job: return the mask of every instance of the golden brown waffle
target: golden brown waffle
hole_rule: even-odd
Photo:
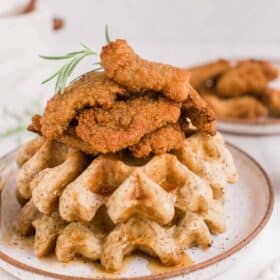
[[[205,180],[210,184],[216,199],[222,198],[224,191],[223,192],[224,186],[228,183],[232,184],[236,182],[238,178],[237,172],[231,155],[225,146],[225,141],[221,134],[218,133],[213,137],[203,134],[197,134],[185,139],[184,147],[176,152],[178,159],[192,171]]]
[[[159,258],[164,265],[174,265],[180,262],[183,250],[194,245],[206,247],[211,245],[211,233],[222,233],[225,229],[223,202],[223,189],[227,182],[234,183],[237,177],[231,156],[225,146],[221,135],[211,136],[194,135],[187,139],[183,149],[177,152],[177,156],[168,153],[153,157],[142,163],[131,158],[124,160],[122,156],[115,155],[99,156],[89,161],[84,154],[60,144],[40,139],[27,144],[19,151],[17,161],[20,167],[17,179],[19,195],[29,200],[23,207],[18,217],[18,228],[22,235],[31,234],[35,228],[35,241],[34,246],[36,255],[41,256],[51,253],[54,248],[59,261],[68,261],[78,255],[94,260],[100,260],[106,270],[118,270],[122,267],[123,258],[136,249]]]

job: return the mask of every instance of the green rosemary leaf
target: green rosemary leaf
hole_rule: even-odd
[[[108,24],[106,24],[105,29],[105,34],[106,42],[109,43],[110,43],[111,40],[109,34],[109,29]]]
[[[79,44],[87,51],[93,53],[91,54],[96,54],[98,53],[94,52],[88,47],[84,44],[82,43]]]
[[[59,73],[59,71],[57,71],[57,72],[42,82],[40,83],[43,84],[44,84],[55,78]]]
[[[64,90],[61,85],[62,85],[64,77],[65,77],[65,74],[68,64],[65,64],[59,71],[58,77],[56,82],[56,86],[55,89],[56,93],[60,93],[63,94],[63,90]]]
[[[98,67],[100,68],[95,68],[95,69],[91,71],[94,72],[104,69],[103,68],[103,67]]]
[[[0,132],[0,138],[3,138],[8,137],[21,132],[25,130],[26,129],[26,125],[20,124],[22,125],[15,126],[17,127],[10,128],[2,132]]]
[[[15,121],[20,122],[22,118],[23,117],[18,114],[11,111],[5,107],[2,109],[2,113],[8,117],[15,120]]]
[[[97,63],[93,63],[92,65],[101,65],[101,63],[99,62],[95,62]]]
[[[96,52],[92,51],[90,48],[83,44],[80,45],[84,48],[82,51],[72,52],[67,54],[63,56],[40,56],[44,59],[55,60],[69,59],[71,60],[64,65],[54,74],[44,81],[41,83],[46,83],[53,79],[57,77],[55,89],[56,93],[58,93],[63,94],[66,86],[67,80],[72,73],[74,69],[82,59],[88,56],[95,55],[96,55]]]
[[[59,56],[49,56],[41,55],[39,56],[43,59],[52,60],[67,60],[69,59],[70,61],[61,67],[58,71],[48,78],[41,83],[44,84],[50,81],[55,78],[57,78],[56,83],[55,89],[56,93],[64,94],[63,93],[66,86],[67,80],[71,75],[76,66],[77,66],[82,59],[88,56],[93,55],[97,55],[97,53],[92,50],[88,47],[85,44],[81,43],[83,50],[74,52],[70,52],[65,55]],[[109,29],[108,24],[106,24],[105,29],[105,37],[108,44],[111,41],[109,33]],[[98,71],[102,69],[103,69],[101,64],[102,63],[98,62],[93,64],[94,65],[99,65],[101,66],[93,70],[94,71]]]

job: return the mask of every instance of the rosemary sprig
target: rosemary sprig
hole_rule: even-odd
[[[88,47],[83,44],[80,45],[83,47],[83,50],[74,52],[71,52],[65,55],[59,56],[49,56],[41,55],[40,57],[44,59],[51,60],[69,60],[69,62],[62,66],[58,71],[48,78],[41,83],[44,84],[56,78],[56,82],[55,91],[57,93],[63,94],[65,89],[67,80],[70,76],[77,65],[83,59],[88,56],[95,55],[97,55],[97,53],[93,51]],[[107,44],[111,41],[109,33],[109,28],[107,23],[105,26],[105,37]],[[98,71],[103,69],[103,68],[100,62],[99,62],[92,64],[94,65],[98,65],[98,67],[92,70],[94,71]]]
[[[109,43],[110,43],[111,39],[110,40],[109,29],[108,24],[106,24],[105,27],[105,34],[106,42]]]
[[[83,47],[83,50],[74,52],[71,52],[65,55],[61,56],[48,56],[40,55],[41,58],[49,60],[69,60],[69,62],[62,66],[58,71],[48,78],[41,83],[44,84],[52,80],[57,77],[55,89],[55,92],[58,93],[63,94],[64,92],[67,80],[71,75],[73,71],[79,62],[87,56],[96,55],[98,54],[83,44],[80,45]]]
[[[6,131],[0,132],[0,138],[5,138],[22,132],[26,130],[27,125],[23,124],[20,124],[16,126],[5,130]]]
[[[8,138],[9,137],[15,135],[20,135],[24,132],[25,132],[31,117],[36,111],[41,111],[41,106],[39,100],[34,100],[24,111],[19,113],[14,111],[9,110],[8,108],[4,107],[0,109],[1,117],[3,117],[7,119],[8,123],[13,122],[10,126],[5,129],[0,129],[0,139]]]

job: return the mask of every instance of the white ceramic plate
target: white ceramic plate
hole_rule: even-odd
[[[267,222],[271,214],[273,206],[273,194],[270,181],[265,172],[257,162],[245,153],[232,145],[228,145],[233,155],[240,176],[239,183],[226,187],[225,215],[226,214],[227,229],[225,233],[214,237],[213,246],[206,251],[195,249],[187,250],[196,264],[185,268],[179,268],[157,274],[150,272],[148,260],[140,257],[135,258],[127,264],[125,269],[119,274],[102,274],[98,272],[93,264],[80,261],[72,262],[68,264],[63,264],[55,261],[55,259],[38,259],[32,252],[25,249],[21,249],[16,246],[8,245],[5,241],[0,242],[0,267],[21,279],[70,279],[94,279],[98,278],[113,279],[165,279],[174,277],[174,279],[197,279],[202,280],[209,279],[221,272],[245,255],[248,245],[260,232]],[[14,175],[16,171],[16,166],[14,162],[15,157],[15,153],[10,153],[0,161],[5,168],[0,172],[0,178],[9,174],[7,184],[7,186],[2,193],[2,205],[8,201],[15,206],[10,208],[8,213],[1,213],[1,231],[10,221],[6,216],[15,217],[20,207],[16,205]]]
[[[275,135],[280,134],[280,118],[274,118],[266,117],[268,118],[263,118],[255,120],[218,120],[218,129],[223,132],[240,135],[262,136],[269,135]],[[265,60],[270,61],[277,67],[280,69],[280,59],[274,59],[264,58]],[[278,79],[270,83],[271,86],[280,89],[280,77]],[[236,58],[231,61],[236,61],[245,58]]]
[[[256,121],[246,120],[218,120],[218,130],[228,133],[238,135],[260,136],[273,135],[279,135],[280,133],[280,119],[272,118],[263,118],[265,119],[254,120]]]

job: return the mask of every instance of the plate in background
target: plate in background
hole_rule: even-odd
[[[280,118],[275,118],[267,117],[265,118],[260,118],[255,120],[237,119],[218,119],[217,127],[220,131],[233,134],[239,135],[260,136],[271,135],[275,135],[280,134]],[[280,60],[271,58],[256,57],[256,59],[261,59],[266,60],[272,63],[280,70]],[[280,89],[280,77],[277,79],[269,83],[270,86],[275,88]],[[240,60],[247,59],[251,57],[237,57],[233,58],[227,58],[233,62]],[[201,65],[206,62],[202,62]]]

